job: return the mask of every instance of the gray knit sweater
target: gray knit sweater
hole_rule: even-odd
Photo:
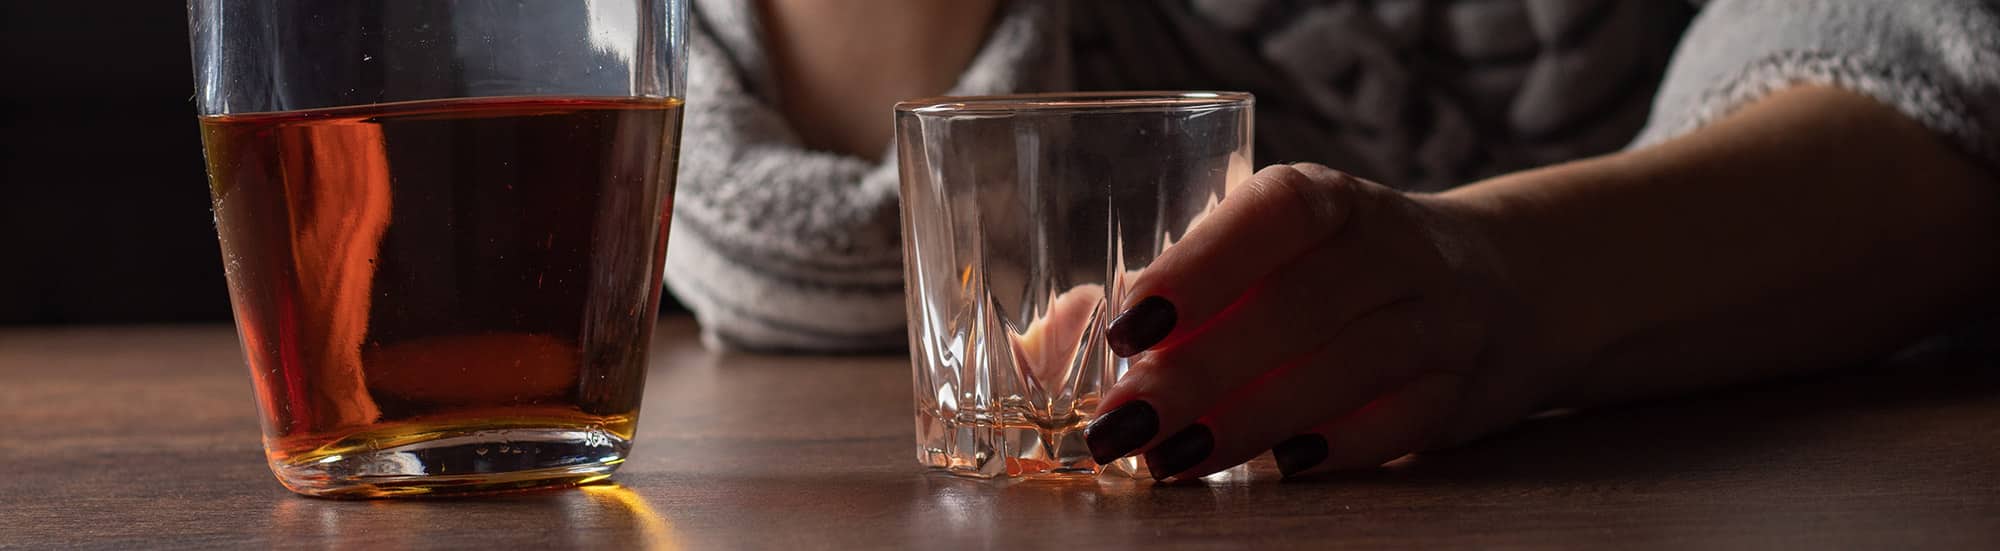
[[[1444,189],[1493,175],[1657,142],[1691,131],[1771,92],[1800,83],[1830,84],[1866,94],[1898,109],[1993,167],[2000,165],[2000,0],[1163,0],[1011,0],[973,63],[949,94],[1125,89],[1234,89],[1257,93],[1258,162],[1314,161],[1408,190]],[[775,108],[776,92],[751,0],[695,0],[681,172],[665,274],[669,290],[696,313],[710,347],[814,351],[888,350],[905,344],[895,160],[875,161],[806,149]]]

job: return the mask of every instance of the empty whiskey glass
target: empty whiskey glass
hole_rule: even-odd
[[[1120,92],[1104,93],[931,98],[898,104],[896,116],[909,329],[914,367],[918,461],[931,468],[973,477],[1095,474],[1106,467],[1092,461],[1082,435],[1102,394],[1128,367],[1105,346],[1104,331],[1133,278],[1252,173],[1252,96],[1240,92]]]

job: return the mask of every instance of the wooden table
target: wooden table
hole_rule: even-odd
[[[688,320],[668,319],[658,333],[639,444],[613,485],[490,498],[440,501],[331,501],[296,497],[278,486],[263,463],[253,402],[233,331],[224,326],[0,329],[0,546],[130,548],[303,547],[326,548],[540,547],[825,548],[1242,548],[1595,547],[1609,545],[1678,548],[2000,548],[2000,370],[1978,357],[1932,358],[1907,366],[1850,371],[1781,384],[1541,420],[1469,447],[1409,460],[1392,469],[1314,482],[1279,482],[1267,461],[1232,479],[1175,488],[1110,478],[1073,482],[984,482],[927,474],[914,464],[907,362],[901,358],[762,357],[705,352]]]

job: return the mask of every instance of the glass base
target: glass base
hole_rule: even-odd
[[[1143,476],[1143,466],[1138,458],[1125,458],[1106,465],[1097,464],[1089,456],[1082,429],[1088,420],[1080,417],[1057,423],[992,423],[991,418],[1022,419],[1023,415],[1006,413],[996,416],[963,413],[958,417],[947,417],[932,411],[919,411],[916,420],[918,440],[917,460],[925,467],[957,476],[976,478],[994,478],[1093,477],[1105,472],[1126,476]]]
[[[631,441],[599,428],[520,428],[443,432],[434,437],[387,448],[368,449],[365,438],[351,438],[284,461],[272,461],[271,466],[281,483],[294,492],[310,496],[334,498],[437,497],[495,493],[574,485],[605,479],[627,458]]]

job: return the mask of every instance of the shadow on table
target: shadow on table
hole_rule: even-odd
[[[1902,359],[1882,365],[1818,374],[1689,396],[1543,417],[1468,445],[1409,457],[1381,470],[1323,476],[1294,484],[1380,484],[1556,482],[1581,483],[1602,480],[1641,480],[1704,470],[1737,468],[1747,462],[1790,457],[1825,444],[1844,452],[1867,447],[1883,436],[1912,432],[1920,428],[1869,430],[1866,436],[1844,433],[1856,427],[1898,422],[1913,411],[2000,400],[2000,372],[1992,355],[1963,353],[1939,354]]]

